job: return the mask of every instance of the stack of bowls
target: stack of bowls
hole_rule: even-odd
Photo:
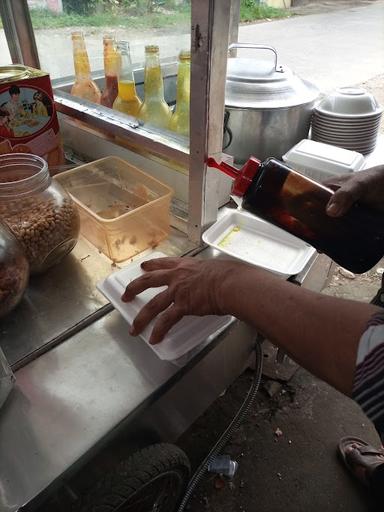
[[[363,89],[350,87],[346,87],[338,89],[330,95],[326,97],[315,107],[312,117],[312,139],[316,141],[341,147],[349,150],[356,151],[365,155],[373,151],[375,147],[382,113],[383,109],[372,95]]]

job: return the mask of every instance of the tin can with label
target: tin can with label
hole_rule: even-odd
[[[0,68],[0,154],[9,153],[30,153],[40,156],[45,159],[50,167],[57,166],[63,162],[63,153],[59,130],[59,126],[55,108],[51,83],[49,74],[43,71],[20,65],[11,65]]]

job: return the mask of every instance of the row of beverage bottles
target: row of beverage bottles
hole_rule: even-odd
[[[179,57],[177,83],[176,107],[173,114],[164,97],[164,88],[158,46],[150,45],[145,47],[144,98],[143,102],[137,95],[129,45],[127,41],[116,42],[115,37],[106,34],[103,39],[104,53],[105,86],[102,92],[92,79],[90,65],[84,37],[82,32],[73,32],[72,37],[75,74],[75,82],[71,90],[71,94],[133,116],[154,126],[171,130],[186,136],[189,135],[190,74],[190,51],[181,51]]]

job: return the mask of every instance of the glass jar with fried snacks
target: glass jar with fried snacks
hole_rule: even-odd
[[[40,157],[29,154],[5,154],[0,156],[0,217],[10,228],[23,247],[30,266],[31,273],[40,273],[57,263],[74,248],[78,237],[80,223],[77,208],[65,190],[54,180],[49,175],[47,163]]]
[[[0,319],[14,309],[20,301],[27,286],[29,277],[29,266],[21,245],[16,239],[5,223],[0,222]],[[0,350],[0,405],[1,403],[1,348]]]

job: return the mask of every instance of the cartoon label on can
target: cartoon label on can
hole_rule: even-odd
[[[58,123],[49,76],[45,73],[31,68],[25,68],[29,72],[24,78],[13,80],[9,77],[6,82],[0,83],[0,153],[31,153],[45,158],[51,167],[62,163],[63,156]]]

